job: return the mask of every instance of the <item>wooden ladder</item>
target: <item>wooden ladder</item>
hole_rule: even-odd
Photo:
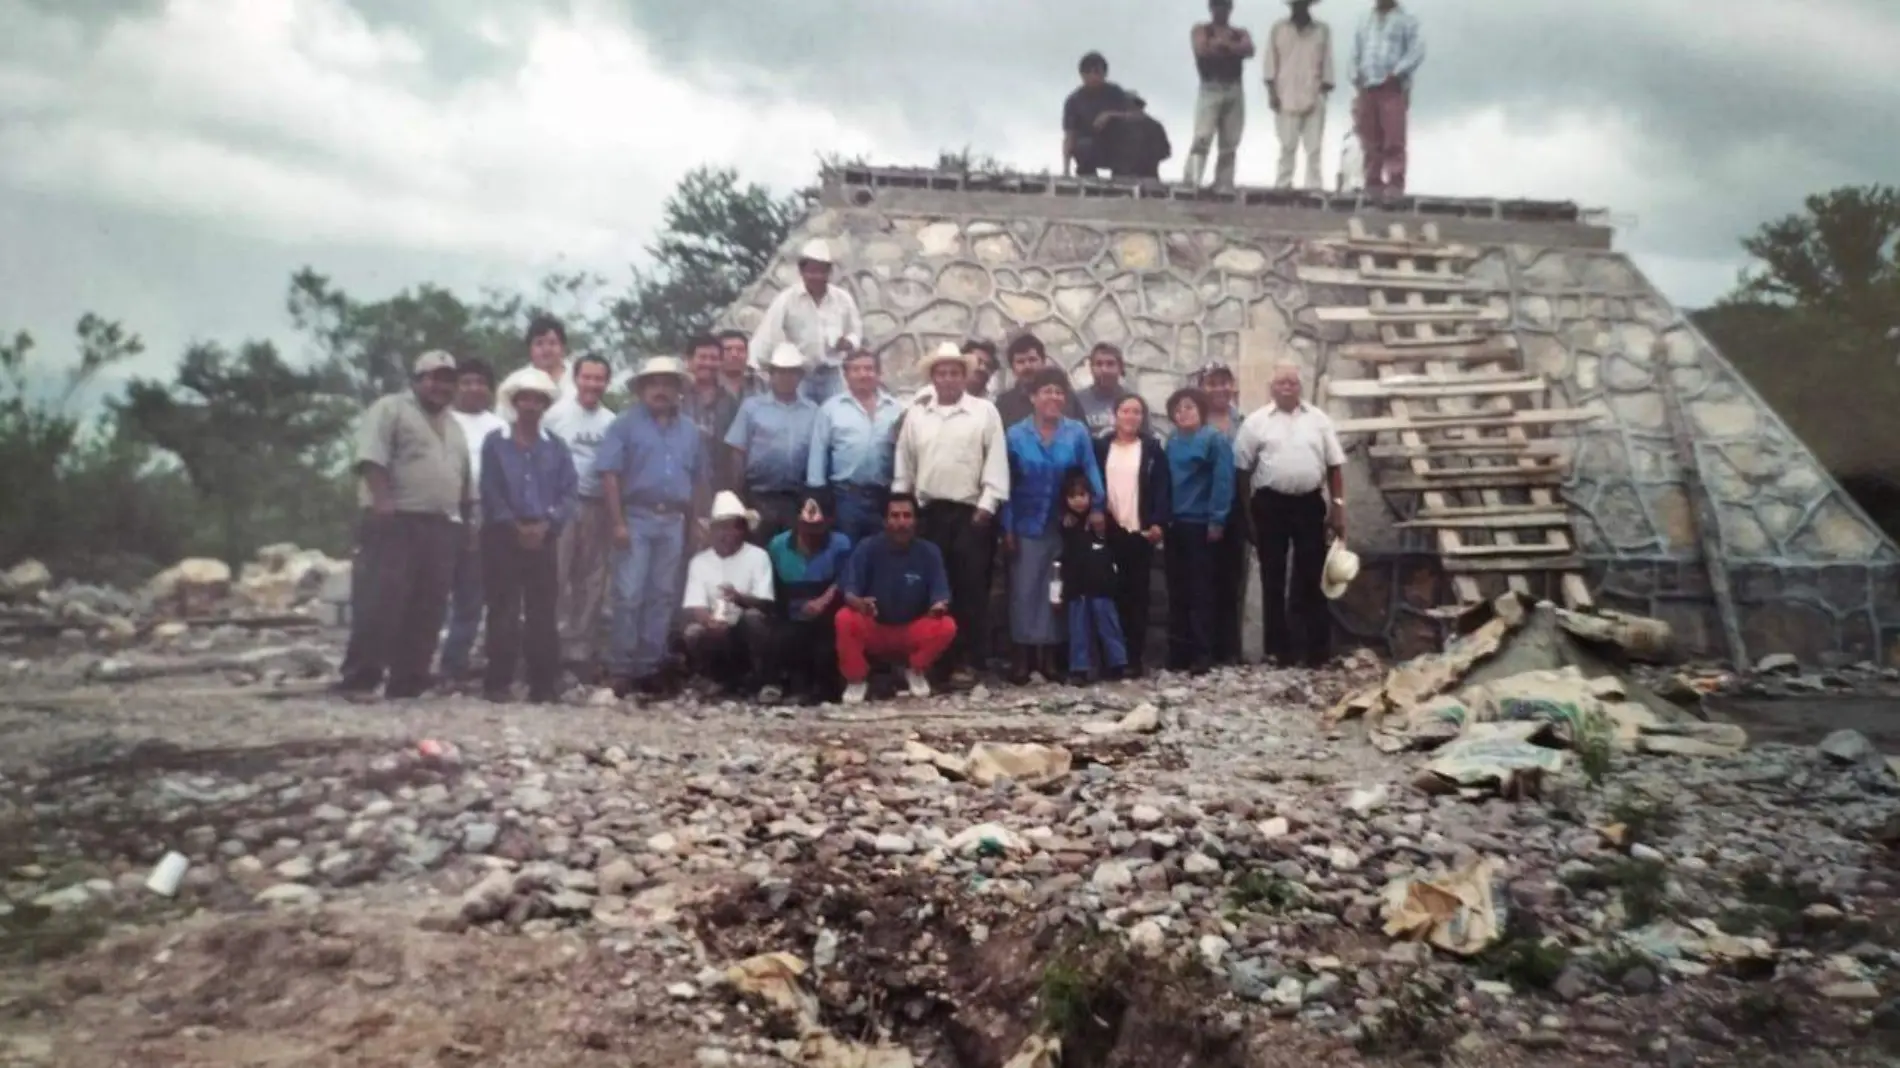
[[[1397,527],[1431,531],[1461,610],[1487,598],[1482,575],[1502,576],[1509,589],[1533,596],[1541,595],[1533,576],[1556,575],[1568,606],[1588,609],[1593,603],[1575,547],[1569,509],[1559,494],[1568,462],[1563,443],[1549,439],[1549,428],[1594,420],[1595,411],[1549,408],[1549,382],[1526,368],[1504,314],[1484,305],[1465,272],[1479,254],[1474,248],[1441,242],[1435,224],[1425,224],[1413,240],[1403,224],[1393,224],[1384,238],[1369,235],[1361,219],[1352,218],[1342,247],[1353,267],[1301,267],[1305,283],[1366,290],[1368,304],[1317,308],[1318,321],[1348,324],[1355,334],[1376,333],[1376,340],[1354,340],[1336,346],[1334,355],[1376,367],[1376,378],[1328,382],[1329,393],[1355,406],[1355,416],[1337,423],[1341,435],[1373,435],[1369,450],[1376,483],[1406,518]]]

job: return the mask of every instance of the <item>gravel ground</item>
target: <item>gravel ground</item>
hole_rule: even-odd
[[[1329,734],[1319,712],[1380,670],[1368,659],[1322,673],[1247,669],[1078,689],[1052,686],[794,712],[688,699],[652,705],[497,706],[461,697],[363,706],[296,691],[308,652],[205,675],[103,685],[98,656],[55,645],[18,651],[0,720],[0,1065],[684,1065],[760,1064],[1001,1066],[1035,1034],[1056,1035],[1066,1068],[1094,1065],[1489,1064],[1878,1064],[1900,1029],[1900,912],[1890,843],[1900,838],[1900,782],[1859,735],[1810,746],[1758,745],[1729,760],[1616,755],[1599,783],[1572,767],[1524,800],[1427,796],[1411,785],[1423,758],[1379,753],[1353,722]],[[1463,870],[1491,861],[1500,938],[1468,959],[1386,935],[1383,895],[1394,880]],[[810,964],[811,1017],[795,1019],[739,995],[724,969],[774,951]],[[972,747],[1019,757],[1029,745],[1061,748],[1067,767],[995,779]],[[175,898],[143,889],[150,868],[170,850],[191,860]],[[814,1030],[910,1059],[824,1060]],[[269,634],[226,637],[233,647],[272,648]]]

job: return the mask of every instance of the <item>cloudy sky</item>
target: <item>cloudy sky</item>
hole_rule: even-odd
[[[906,163],[929,161],[939,147],[968,145],[1030,170],[1059,166],[1056,114],[1082,50],[1105,51],[1116,80],[1143,91],[1180,146],[1188,139],[1194,83],[1186,34],[1205,7],[1190,0],[0,0],[0,331],[32,329],[50,359],[66,356],[70,324],[86,309],[126,322],[152,344],[146,370],[170,361],[189,340],[289,335],[282,301],[289,273],[308,263],[366,298],[426,280],[465,290],[527,284],[554,266],[623,271],[651,232],[664,196],[688,167],[716,161],[784,191],[809,182],[821,151]],[[1622,244],[1679,304],[1696,305],[1725,290],[1740,265],[1737,237],[1818,189],[1900,176],[1900,98],[1900,3],[1889,0],[1409,0],[1424,23],[1430,54],[1415,94],[1412,185],[1419,193],[1569,198],[1615,212]],[[1261,90],[1249,83],[1254,120],[1240,153],[1243,180],[1268,180],[1274,151]],[[1319,7],[1343,43],[1370,0],[1328,0]],[[1283,8],[1276,0],[1239,0],[1235,20],[1260,36]],[[1340,98],[1328,129],[1329,157],[1344,126]]]

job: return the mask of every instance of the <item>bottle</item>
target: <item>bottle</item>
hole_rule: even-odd
[[[1055,605],[1062,605],[1062,590],[1061,561],[1055,561],[1049,588],[1050,604]]]

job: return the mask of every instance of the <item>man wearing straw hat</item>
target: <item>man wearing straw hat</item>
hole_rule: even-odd
[[[561,531],[573,519],[578,499],[578,477],[567,443],[543,427],[543,418],[560,394],[560,388],[547,373],[531,365],[507,376],[498,392],[498,400],[515,414],[509,430],[492,432],[483,444],[481,481],[483,586],[487,609],[485,698],[502,703],[510,699],[518,658],[525,660],[529,701],[549,704],[559,698],[560,646],[556,611],[559,589],[557,547]]]
[[[1287,666],[1298,662],[1317,667],[1330,658],[1332,619],[1322,588],[1329,529],[1334,540],[1344,540],[1346,524],[1343,479],[1344,453],[1330,416],[1302,399],[1301,372],[1297,364],[1283,362],[1275,367],[1270,384],[1272,402],[1246,418],[1234,442],[1235,468],[1250,470],[1251,510],[1261,573],[1264,652],[1268,660]]]
[[[1010,490],[1008,458],[1003,423],[993,403],[966,393],[972,360],[947,341],[928,354],[921,368],[934,387],[933,396],[908,408],[899,434],[894,464],[893,493],[914,495],[918,533],[938,548],[947,571],[957,637],[942,665],[953,672],[952,685],[973,684],[975,670],[981,669],[989,606],[989,592],[996,540],[994,517]]]
[[[623,696],[637,689],[653,695],[665,688],[661,673],[672,616],[679,601],[687,518],[706,467],[698,427],[680,414],[681,397],[687,381],[685,368],[678,358],[659,356],[648,359],[630,385],[638,402],[615,419],[597,453],[596,464],[614,526],[613,636],[610,667],[616,693]]]
[[[352,627],[337,691],[353,697],[368,697],[381,685],[387,699],[420,697],[430,685],[429,671],[447,604],[458,538],[464,538],[472,502],[469,450],[461,429],[447,410],[458,381],[455,359],[444,351],[429,351],[415,359],[411,390],[378,399],[365,413],[356,431],[355,447],[361,515],[352,578]]]
[[[747,542],[750,525],[757,521],[757,513],[748,511],[734,493],[721,490],[714,499],[709,520],[709,547],[694,556],[688,568],[682,605],[685,616],[684,643],[691,670],[717,684],[723,682],[740,691],[750,691],[768,665],[771,613],[775,608],[772,560],[764,549]]]
[[[756,366],[765,366],[782,344],[789,343],[804,357],[808,374],[803,384],[804,395],[818,404],[844,390],[840,366],[845,355],[858,349],[863,339],[863,323],[857,305],[849,293],[830,283],[834,265],[830,244],[820,238],[806,242],[799,251],[797,265],[801,284],[782,291],[769,306],[751,340],[751,361]]]
[[[724,440],[731,451],[734,481],[744,488],[746,502],[760,514],[753,526],[752,538],[761,547],[792,524],[804,497],[819,405],[799,392],[801,380],[806,374],[806,360],[791,343],[782,343],[773,352],[768,370],[771,392],[747,399],[739,408]]]

